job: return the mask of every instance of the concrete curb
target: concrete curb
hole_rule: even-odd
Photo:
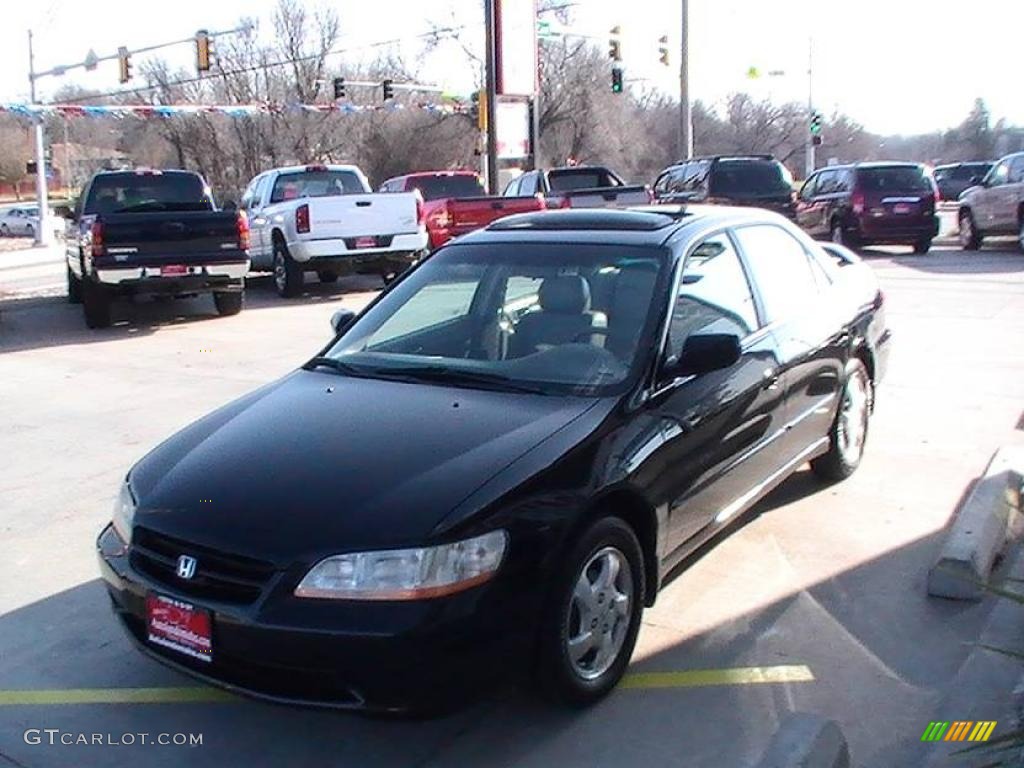
[[[780,725],[766,751],[754,768],[847,768],[851,765],[848,744],[839,726],[833,721],[816,715],[803,713],[791,713]]]
[[[1020,520],[1020,493],[1024,463],[1024,451],[1018,447],[1003,448],[996,452],[986,470],[959,511],[948,533],[937,561],[929,571],[927,582],[928,595],[963,600],[980,600],[984,594],[983,585],[988,581],[994,562],[1009,538],[1019,536]]]

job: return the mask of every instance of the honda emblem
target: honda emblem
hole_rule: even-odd
[[[187,555],[180,555],[177,561],[176,573],[179,578],[186,580],[193,578],[196,572],[197,562],[195,558]]]

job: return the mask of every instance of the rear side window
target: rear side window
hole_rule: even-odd
[[[420,191],[424,199],[428,201],[449,198],[480,197],[485,195],[482,185],[476,176],[468,175],[443,175],[441,176],[415,178],[411,180],[411,187]]]
[[[708,192],[712,196],[750,196],[788,193],[791,189],[791,184],[787,173],[781,163],[773,160],[755,159],[731,159],[717,161],[712,168]]]
[[[754,279],[764,304],[769,321],[778,320],[805,306],[816,298],[819,292],[819,281],[815,276],[805,250],[799,241],[780,227],[771,225],[756,225],[737,229],[736,234],[753,274]]]
[[[108,214],[153,211],[188,211],[209,210],[213,209],[213,202],[207,189],[199,176],[189,173],[147,173],[128,173],[106,174],[96,177],[92,183],[84,209],[85,214]]]
[[[323,197],[356,194],[368,192],[359,176],[352,171],[338,170],[320,170],[316,171],[299,171],[280,174],[274,183],[270,199],[271,204],[301,198]]]
[[[568,192],[576,190],[589,189],[614,186],[619,186],[619,183],[603,170],[594,170],[583,169],[579,170],[569,170],[550,173],[548,179],[550,187],[553,192]]]
[[[922,168],[911,166],[894,166],[888,167],[860,168],[857,173],[858,187],[865,192],[878,192],[882,193],[897,192],[932,192],[931,185]]]

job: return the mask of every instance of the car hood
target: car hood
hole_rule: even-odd
[[[410,545],[423,542],[458,504],[501,470],[584,413],[596,400],[501,392],[341,376],[333,373],[300,370],[215,412],[179,432],[140,461],[128,475],[138,504],[135,524],[194,544],[269,561],[279,565],[341,551]]]

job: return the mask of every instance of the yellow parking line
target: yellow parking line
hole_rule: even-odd
[[[722,669],[704,669],[669,672],[637,673],[626,675],[620,685],[625,688],[641,689],[738,685],[781,683],[810,682],[816,679],[807,665],[781,665],[779,666],[728,668]]]
[[[91,704],[119,704],[196,703],[232,701],[238,698],[229,693],[215,688],[191,686],[186,687],[130,688],[59,689],[49,690],[0,690],[0,706],[11,706]]]

